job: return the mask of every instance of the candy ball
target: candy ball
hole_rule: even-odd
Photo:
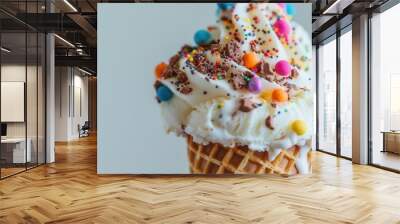
[[[287,40],[288,40],[291,30],[291,28],[289,24],[284,20],[283,19],[279,19],[274,23],[273,27],[275,31],[279,37],[283,37]]]
[[[218,27],[214,26],[209,26],[207,29],[208,31],[211,35],[211,39],[213,40],[217,40],[219,39],[221,35],[220,34],[220,29]]]
[[[204,30],[200,30],[196,32],[194,36],[194,40],[197,45],[204,45],[209,44],[212,40],[212,36],[208,31]]]
[[[275,71],[280,75],[284,77],[288,77],[291,73],[292,67],[286,60],[279,60],[275,65]]]
[[[217,3],[218,7],[222,10],[229,10],[233,8],[234,7],[234,3]]]
[[[296,11],[295,6],[292,4],[288,4],[290,3],[286,4],[286,11],[289,16],[294,16]]]
[[[272,93],[272,97],[273,101],[283,103],[281,102],[286,102],[288,99],[288,95],[283,89],[277,88],[278,89],[274,89]]]
[[[257,54],[256,54],[253,52],[248,52],[243,55],[243,60],[244,64],[247,68],[251,69],[256,66],[259,62],[259,58],[258,58]]]
[[[222,10],[218,7],[216,10],[216,16],[219,17],[221,16],[221,12]]]
[[[163,85],[161,85],[158,89],[157,87],[156,93],[158,98],[162,101],[169,101],[173,96],[173,94],[171,90],[167,87]]]
[[[167,64],[163,62],[159,64],[155,67],[155,75],[157,79],[161,79],[163,74],[165,71],[167,67]]]
[[[266,101],[272,101],[272,96],[273,90],[269,89],[262,91],[259,96],[262,99]]]
[[[262,85],[260,78],[256,76],[253,76],[250,80],[248,84],[249,91],[255,93],[257,93],[261,91]]]
[[[293,122],[291,126],[292,130],[298,135],[304,135],[307,131],[307,125],[304,121],[300,120],[297,120],[293,121]]]

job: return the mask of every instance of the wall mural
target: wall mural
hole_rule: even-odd
[[[314,91],[315,81],[312,77],[311,66],[312,49],[311,44],[311,4],[303,3],[294,4],[284,3],[227,3],[145,4],[108,4],[99,4],[98,21],[98,53],[98,117],[99,126],[98,139],[98,174],[277,174],[284,175],[307,174],[311,172],[311,143],[314,133]]]

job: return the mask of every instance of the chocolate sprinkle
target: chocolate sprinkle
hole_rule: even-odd
[[[176,67],[178,64],[178,60],[179,62],[180,57],[177,53],[176,55],[172,56],[169,61],[169,65],[172,67]]]
[[[184,88],[183,86],[181,90],[180,88],[180,91],[181,93],[186,95],[192,92],[193,89],[187,86],[184,86]]]
[[[156,80],[153,86],[155,89],[156,90],[163,84],[161,82],[157,80],[157,82]]]
[[[246,98],[240,100],[239,110],[243,112],[249,112],[254,109],[254,105],[252,101],[250,99]]]
[[[262,71],[261,71],[265,76],[269,76],[273,75],[273,72],[270,66],[267,62],[264,62],[262,65]]]
[[[188,79],[185,72],[181,71],[180,69],[176,69],[176,71],[175,71],[177,75],[177,79],[179,82],[180,83],[185,83],[189,80]]]
[[[233,88],[236,90],[241,89],[246,87],[247,83],[242,76],[236,75],[234,76],[233,76],[232,80]]]
[[[187,44],[183,46],[180,51],[182,53],[190,53],[193,49],[193,47],[189,45],[187,45]]]
[[[266,127],[272,130],[274,130],[274,128],[272,124],[272,117],[270,116],[268,116],[265,121],[265,123]]]
[[[299,71],[298,73],[297,69],[293,68],[291,71],[291,78],[297,78],[299,75]]]

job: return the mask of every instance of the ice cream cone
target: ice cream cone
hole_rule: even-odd
[[[216,143],[211,143],[207,145],[198,144],[194,142],[192,136],[187,137],[188,148],[189,164],[191,173],[196,174],[277,174],[287,176],[304,173],[311,173],[311,162],[312,158],[311,141],[307,142],[306,146],[305,157],[301,156],[301,151],[300,147],[296,145],[288,149],[281,149],[277,155],[272,155],[272,153],[268,151],[256,151],[252,150],[247,147],[237,147],[229,148]]]

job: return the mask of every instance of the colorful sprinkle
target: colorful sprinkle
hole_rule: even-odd
[[[217,3],[217,4],[219,8],[219,9],[224,10],[229,10],[234,8],[234,3]]]
[[[200,30],[196,32],[194,36],[194,40],[197,45],[204,45],[209,44],[212,40],[212,36],[209,31],[204,30]]]
[[[288,4],[290,3],[286,4],[286,13],[290,16],[294,16],[296,12],[295,6],[292,4]]]
[[[265,101],[269,102],[272,101],[272,96],[273,90],[269,89],[267,90],[265,90],[260,93],[259,97]]]
[[[286,93],[283,89],[277,88],[278,89],[274,89],[272,93],[272,97],[273,101],[282,103],[287,101],[288,100],[288,96],[287,91]]]
[[[260,78],[256,76],[253,76],[250,80],[248,86],[250,92],[255,93],[259,93],[261,91],[262,85]]]
[[[291,73],[292,69],[292,66],[285,60],[281,60],[277,62],[275,66],[275,71],[280,75],[284,77],[288,77]]]
[[[157,96],[159,100],[164,101],[169,101],[173,96],[173,92],[167,87],[163,85],[162,85],[158,87],[156,91]]]
[[[259,62],[259,58],[258,58],[257,54],[256,54],[253,52],[249,52],[243,55],[243,60],[244,64],[247,68],[251,69],[256,66]]]
[[[155,67],[155,71],[154,72],[157,79],[162,79],[163,74],[165,71],[167,67],[167,64],[163,62],[159,64]]]
[[[283,19],[279,19],[274,23],[273,27],[278,36],[285,39],[287,41],[288,41],[291,30],[291,28],[289,24],[284,20]]]
[[[298,135],[304,135],[307,131],[307,125],[304,121],[300,120],[295,120],[294,122],[293,120],[291,127],[294,132]]]

